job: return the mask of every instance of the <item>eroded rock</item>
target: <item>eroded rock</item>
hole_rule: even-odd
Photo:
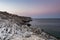
[[[51,36],[44,32],[39,28],[33,28],[33,26],[31,27],[32,26],[28,23],[32,20],[30,17],[19,16],[10,14],[6,12],[0,12],[0,40],[57,40],[55,37]]]

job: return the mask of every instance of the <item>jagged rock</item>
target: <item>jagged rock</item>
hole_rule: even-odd
[[[43,32],[42,31],[40,28],[37,28],[31,27],[29,23],[32,19],[29,17],[19,16],[10,14],[6,12],[0,12],[0,40],[58,40],[56,38],[52,36],[48,36],[47,33]],[[47,36],[47,37],[46,38],[46,36]],[[49,38],[48,39],[48,37],[49,37]]]

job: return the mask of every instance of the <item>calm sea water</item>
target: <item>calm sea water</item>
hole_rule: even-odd
[[[53,35],[60,38],[60,19],[53,19],[49,18],[51,19],[32,19],[34,20],[30,23],[35,27],[40,27],[40,28],[45,30],[43,31],[45,31],[51,34],[52,35]]]

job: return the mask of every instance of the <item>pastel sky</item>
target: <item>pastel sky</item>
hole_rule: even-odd
[[[15,14],[22,16],[27,16],[35,18],[60,18],[60,0],[0,0],[0,11],[6,11],[10,13]]]

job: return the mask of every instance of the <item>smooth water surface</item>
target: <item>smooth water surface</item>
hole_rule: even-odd
[[[35,27],[40,27],[40,28],[45,30],[43,31],[45,31],[55,36],[60,38],[60,19],[55,18],[57,19],[53,19],[49,18],[51,19],[32,19],[34,20],[30,23]]]

